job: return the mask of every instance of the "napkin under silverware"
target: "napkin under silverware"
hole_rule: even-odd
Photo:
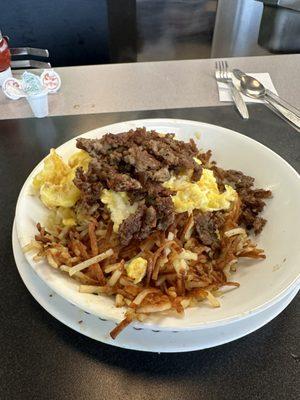
[[[265,87],[266,88],[273,92],[273,93],[278,94],[275,88],[269,73],[255,73],[247,72],[248,75],[252,76],[261,82]],[[219,100],[222,102],[233,102],[230,92],[229,86],[225,83],[217,82],[219,96]],[[250,98],[242,94],[243,99],[244,98],[245,103],[263,103],[263,101],[262,100]]]

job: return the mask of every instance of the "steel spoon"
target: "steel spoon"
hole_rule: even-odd
[[[233,72],[234,76],[239,80],[242,93],[249,97],[258,99],[262,99],[266,101],[270,106],[271,110],[275,112],[278,115],[282,117],[285,121],[290,122],[299,132],[300,126],[300,112],[290,105],[285,101],[281,99],[263,86],[258,80],[248,75],[237,69],[234,69]]]
[[[235,74],[235,75],[240,81],[241,88],[245,93],[248,96],[254,98],[261,98],[265,96],[266,94],[266,90],[264,86],[256,79],[250,76],[243,73],[239,70],[234,70]]]

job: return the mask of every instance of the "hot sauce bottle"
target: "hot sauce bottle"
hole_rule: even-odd
[[[5,79],[12,76],[10,65],[11,60],[11,56],[9,48],[7,38],[3,37],[1,31],[0,32],[0,84],[1,86]]]

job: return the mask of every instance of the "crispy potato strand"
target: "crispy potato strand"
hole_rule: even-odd
[[[141,242],[133,239],[128,246],[121,246],[109,220],[100,218],[90,218],[85,224],[67,229],[57,226],[58,235],[47,232],[39,223],[37,227],[36,244],[27,245],[24,250],[36,252],[35,259],[46,258],[51,266],[71,275],[81,283],[80,292],[84,295],[105,295],[116,296],[116,306],[128,308],[125,318],[111,331],[111,336],[114,340],[119,333],[135,320],[143,320],[147,315],[172,309],[180,314],[184,314],[184,309],[206,299],[213,308],[221,305],[213,294],[224,286],[238,287],[239,283],[227,279],[227,270],[234,267],[240,257],[259,259],[265,258],[263,251],[255,246],[238,223],[241,212],[241,201],[238,199],[227,213],[223,225],[219,230],[221,247],[219,251],[214,251],[200,242],[195,233],[193,215],[178,215],[174,223],[168,232],[157,232]],[[126,265],[137,257],[141,257],[147,261],[146,274],[140,283],[134,283],[134,279],[127,275]],[[195,253],[199,256],[188,259],[189,255]],[[176,265],[180,265],[180,270],[176,270]]]

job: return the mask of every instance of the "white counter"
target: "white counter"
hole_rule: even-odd
[[[127,111],[137,110],[213,106],[227,104],[219,102],[215,80],[213,75],[215,59],[201,60],[190,60],[102,65],[56,68],[62,79],[62,86],[60,92],[54,95],[49,95],[49,107],[51,116]],[[233,68],[238,68],[247,72],[269,72],[279,95],[300,109],[300,54],[294,55],[286,55],[234,58],[228,60],[229,66]],[[32,116],[30,108],[25,99],[14,101],[7,99],[1,91],[0,96],[0,119],[23,118]],[[14,75],[19,74],[15,70]]]

